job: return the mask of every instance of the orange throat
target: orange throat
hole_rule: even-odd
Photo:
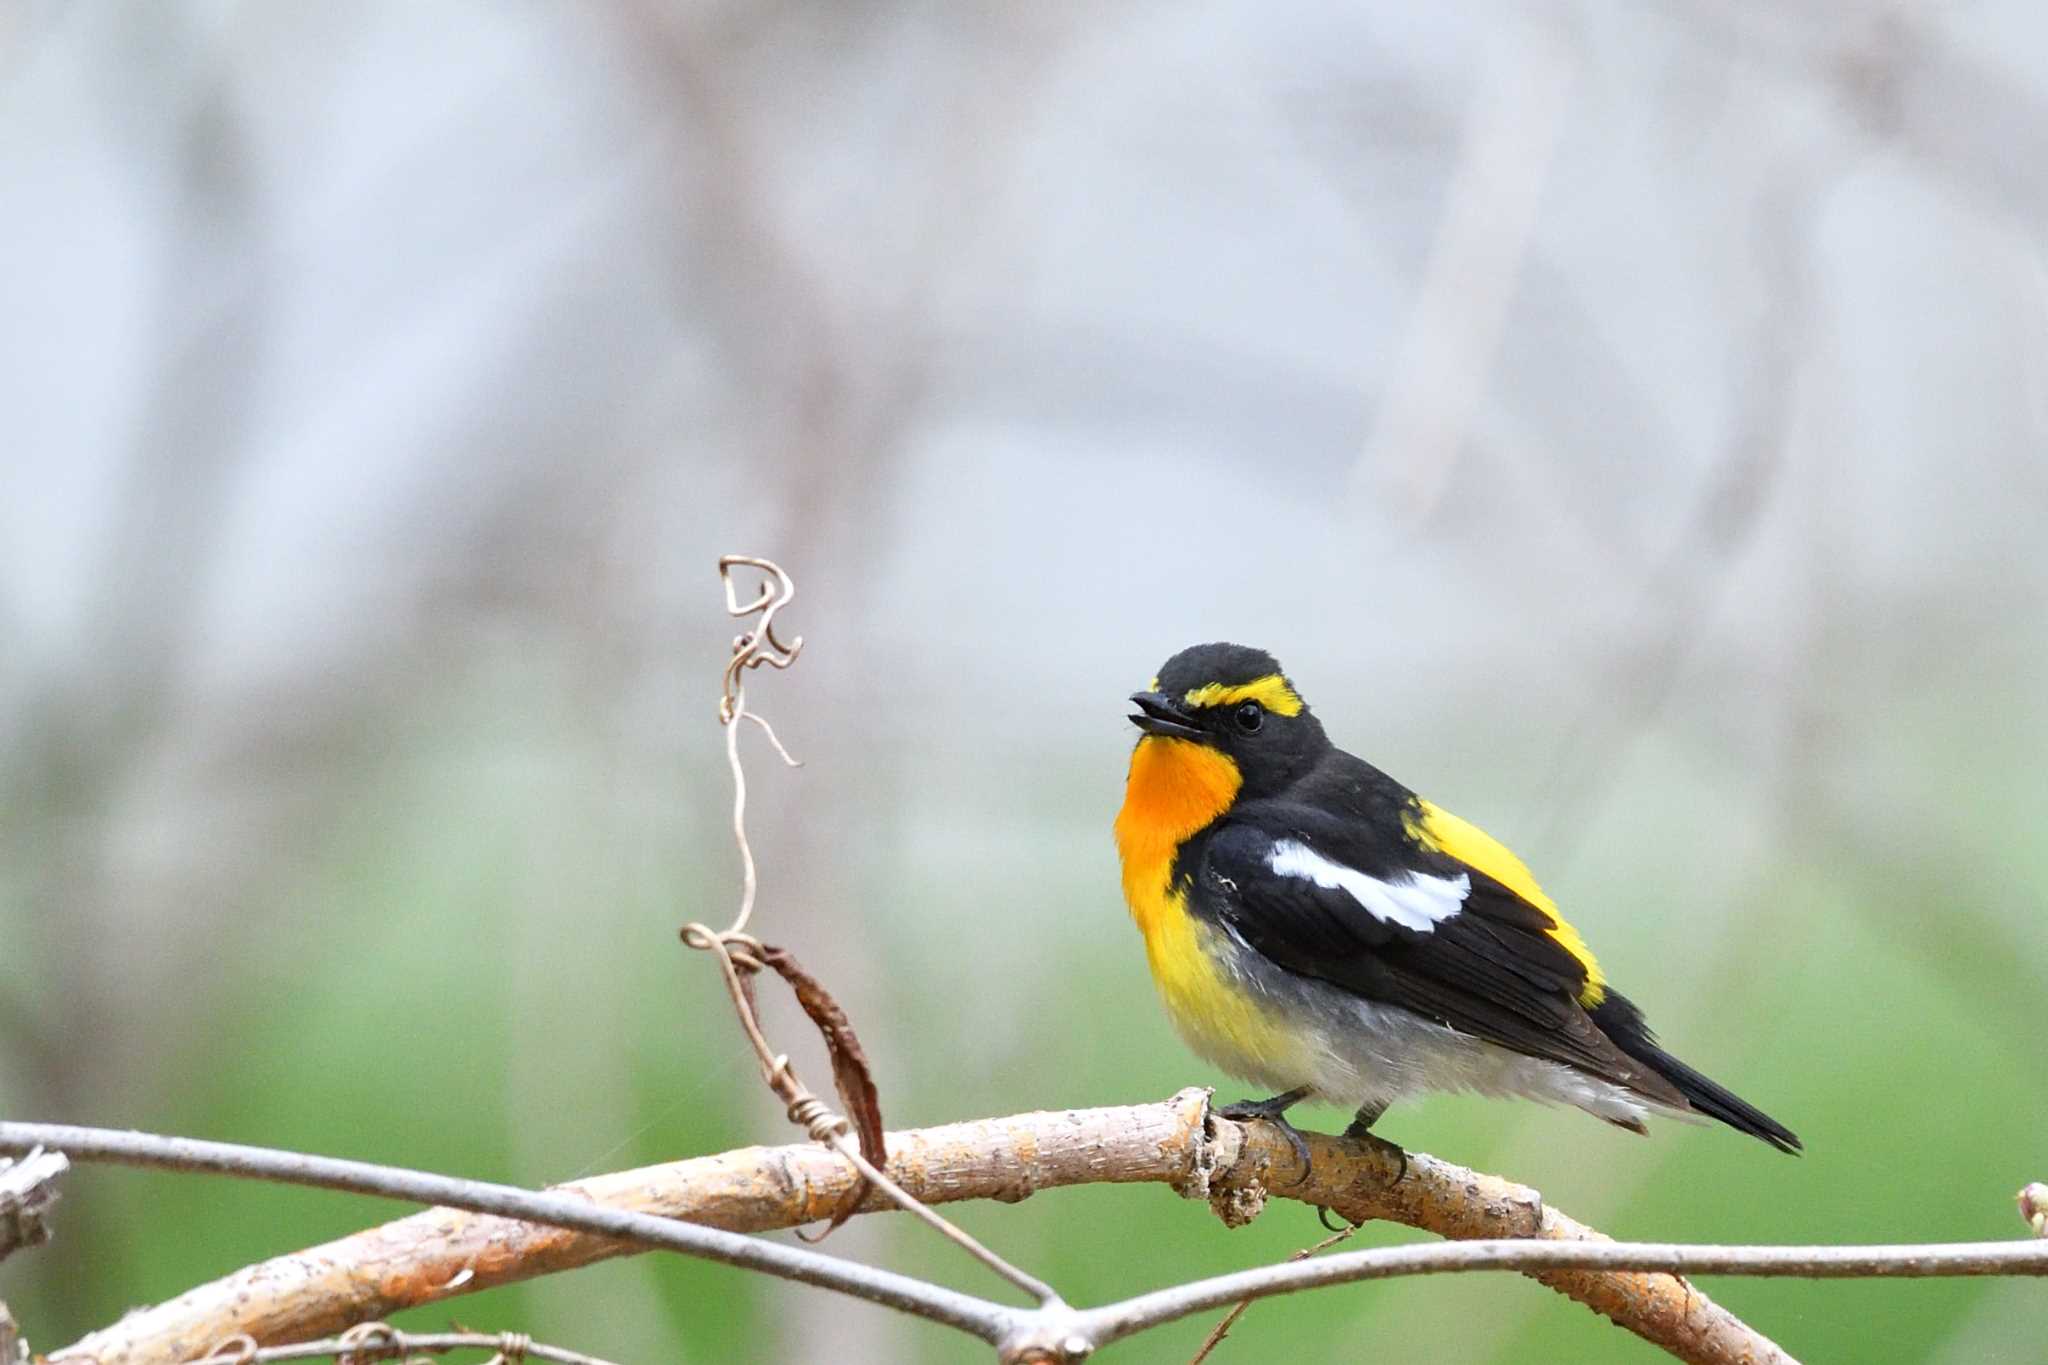
[[[1132,914],[1149,943],[1161,925],[1161,918],[1177,908],[1169,886],[1173,862],[1180,845],[1228,809],[1241,786],[1242,778],[1232,759],[1206,745],[1179,738],[1148,736],[1140,740],[1132,756],[1124,802],[1114,826],[1121,861],[1124,894]]]

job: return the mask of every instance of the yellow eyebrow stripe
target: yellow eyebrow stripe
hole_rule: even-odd
[[[1269,711],[1288,718],[1299,715],[1304,708],[1303,703],[1282,675],[1274,673],[1234,687],[1213,682],[1184,693],[1183,701],[1191,708],[1235,705],[1246,701],[1256,701]]]

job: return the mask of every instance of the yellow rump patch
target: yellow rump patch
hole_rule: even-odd
[[[1583,965],[1587,978],[1579,998],[1584,1008],[1595,1008],[1605,997],[1605,980],[1596,960],[1576,929],[1563,918],[1553,900],[1543,891],[1522,861],[1511,851],[1476,826],[1426,800],[1419,800],[1420,821],[1411,823],[1411,832],[1426,846],[1449,855],[1507,887],[1516,896],[1543,912],[1551,922],[1548,935]]]
[[[1185,704],[1194,708],[1229,706],[1248,701],[1256,701],[1269,711],[1288,718],[1299,715],[1304,708],[1303,702],[1280,674],[1274,673],[1234,687],[1213,682],[1187,692],[1183,698]]]

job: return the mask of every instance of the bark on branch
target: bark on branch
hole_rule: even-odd
[[[57,1197],[55,1182],[69,1167],[69,1161],[60,1153],[35,1150],[15,1161],[0,1157],[0,1261],[19,1248],[37,1245],[48,1238],[46,1218]],[[12,1365],[7,1356],[0,1354],[0,1365]]]
[[[1455,1239],[1530,1238],[1559,1242],[1607,1241],[1603,1235],[1545,1205],[1535,1190],[1415,1153],[1401,1179],[1399,1156],[1371,1144],[1309,1134],[1313,1164],[1300,1184],[1291,1147],[1266,1124],[1239,1125],[1213,1116],[1204,1090],[1188,1090],[1163,1103],[1090,1110],[1033,1113],[891,1134],[889,1174],[923,1201],[1020,1200],[1040,1189],[1096,1183],[1161,1183],[1208,1203],[1232,1226],[1250,1220],[1271,1194],[1324,1206],[1353,1221],[1386,1219]],[[92,1359],[104,1365],[191,1359],[224,1337],[243,1331],[266,1343],[307,1339],[413,1307],[639,1250],[614,1240],[510,1219],[436,1208],[248,1268],[136,1314],[51,1355],[53,1361]],[[734,1231],[758,1232],[828,1219],[855,1180],[845,1162],[819,1145],[753,1148],[595,1177],[558,1188],[602,1203]],[[1689,1362],[1789,1362],[1782,1350],[1678,1277],[1612,1270],[1542,1270],[1531,1276]],[[863,1212],[890,1207],[872,1194]]]
[[[4,1302],[0,1300],[0,1365],[22,1365],[27,1359],[27,1348],[21,1338],[19,1328]]]

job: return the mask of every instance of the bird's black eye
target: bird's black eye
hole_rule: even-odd
[[[1261,704],[1255,701],[1247,701],[1237,708],[1234,717],[1238,729],[1245,734],[1257,733],[1262,728],[1265,712]]]

